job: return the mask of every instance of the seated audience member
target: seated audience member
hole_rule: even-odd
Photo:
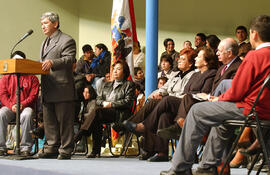
[[[139,40],[138,42],[133,45],[133,57],[134,67],[141,67],[144,72],[145,70],[145,56],[143,52],[141,52],[141,48]]]
[[[215,35],[208,35],[206,38],[206,47],[210,48],[214,50],[216,53],[219,43],[220,43],[220,39]]]
[[[205,46],[206,44],[206,35],[203,33],[197,33],[195,37],[194,44],[196,48],[197,53],[199,50],[197,50],[201,47]]]
[[[76,74],[84,74],[82,75],[90,74],[92,73],[91,64],[94,57],[95,56],[92,48],[90,45],[87,44],[82,47],[83,53],[83,54],[80,58],[78,62],[76,64],[76,68],[75,70]]]
[[[103,77],[97,80],[96,85],[96,89],[97,95],[101,94],[101,93],[103,89],[103,85],[104,87],[105,82],[109,82],[110,80],[110,70],[107,70],[105,76],[106,77]]]
[[[91,63],[91,69],[93,70],[93,74],[90,75],[92,76],[86,77],[88,81],[92,81],[92,85],[96,90],[96,82],[99,78],[104,77],[105,77],[106,71],[110,69],[111,59],[111,54],[108,50],[107,46],[105,44],[101,43],[95,46],[95,53],[96,57],[94,57],[92,62]]]
[[[187,40],[183,43],[183,49],[187,48],[192,49],[192,45],[191,41]]]
[[[247,53],[251,50],[252,50],[252,47],[250,43],[248,42],[249,43],[242,44],[239,46],[239,50],[238,55],[241,59],[242,60],[243,60]]]
[[[180,58],[178,61],[178,68],[180,71],[174,73],[173,78],[169,79],[166,84],[159,89],[153,92],[150,96],[151,99],[142,107],[140,111],[136,111],[138,112],[123,123],[128,130],[132,132],[136,132],[134,127],[134,123],[139,123],[145,120],[151,113],[157,105],[161,102],[164,97],[168,96],[172,96],[181,97],[184,93],[184,88],[192,75],[195,71],[194,70],[195,57],[197,56],[196,52],[192,49],[184,49],[180,54]],[[168,161],[168,144],[167,140],[163,140],[150,132],[146,131],[144,134],[146,139],[145,140],[145,148],[144,148],[147,153],[146,155],[142,155],[142,160],[145,160],[149,158],[149,161]],[[153,153],[158,153],[157,155],[153,156]]]
[[[32,75],[20,75],[20,85],[21,89],[20,102],[22,103],[17,107],[16,100],[17,76],[12,74],[9,75],[3,75],[0,82],[0,98],[1,102],[0,117],[0,127],[1,131],[0,138],[0,155],[3,156],[7,155],[7,151],[5,141],[6,143],[6,139],[7,129],[8,123],[16,118],[16,111],[18,107],[21,111],[20,115],[21,131],[21,144],[20,142],[21,155],[26,156],[30,156],[30,151],[31,153],[33,143],[32,136],[30,132],[32,128],[32,118],[34,114],[35,104],[37,103],[39,87],[39,82],[36,76]],[[25,59],[25,54],[20,51],[15,51],[11,57],[15,59]]]
[[[141,90],[144,91],[145,89],[145,79],[143,71],[141,67],[135,67],[134,70],[134,81],[135,83],[140,85]]]
[[[211,102],[203,102],[193,105],[188,113],[175,153],[172,160],[172,166],[169,171],[162,171],[160,175],[187,174],[192,174],[191,170],[194,160],[194,155],[203,136],[211,129],[204,150],[203,156],[198,168],[193,174],[217,174],[217,167],[221,162],[223,154],[227,147],[234,129],[221,124],[226,120],[244,120],[250,111],[251,107],[257,96],[263,82],[270,72],[270,16],[262,15],[253,19],[250,26],[250,43],[255,50],[248,53],[239,68],[232,82],[232,86],[225,93],[218,97],[211,97]],[[259,118],[269,120],[270,118],[270,110],[269,106],[270,102],[270,94],[267,87],[260,97],[260,103],[257,104],[257,110]],[[222,49],[219,48],[219,54],[222,54]]]
[[[158,83],[157,88],[160,89],[168,80],[168,78],[166,77],[159,77],[158,79]]]
[[[173,40],[174,39],[168,38],[164,40],[163,44],[165,48],[165,52],[162,53],[160,59],[160,65],[161,63],[161,58],[165,55],[170,55],[173,61],[173,70],[177,71],[178,62],[177,59],[179,57],[179,53],[176,51],[175,50],[175,44]],[[160,69],[160,66],[159,67]]]
[[[219,68],[215,76],[210,93],[201,92],[196,94],[196,96],[195,96],[188,94],[183,98],[180,104],[177,109],[179,109],[175,118],[176,124],[171,127],[167,129],[159,130],[158,133],[159,135],[169,139],[170,138],[175,138],[178,134],[179,136],[181,129],[179,128],[182,128],[186,117],[190,109],[194,104],[199,102],[208,100],[209,94],[213,95],[213,94],[217,93],[217,88],[222,81],[228,79],[232,79],[234,76],[236,72],[242,61],[238,56],[237,58],[238,50],[238,46],[237,42],[233,39],[232,38],[228,38],[226,39],[221,41],[218,47],[218,53],[217,51],[218,59],[218,60],[224,64],[224,65]],[[225,71],[224,68],[227,64],[227,68]]]
[[[145,102],[145,99],[144,90],[142,90],[140,85],[137,83],[135,83],[135,90],[136,104],[136,108],[135,113],[141,109]]]
[[[163,55],[161,58],[160,68],[161,70],[158,74],[158,78],[161,77],[167,77],[169,80],[173,74],[172,75],[173,69],[173,61],[170,55]]]
[[[235,31],[235,34],[238,41],[239,46],[243,45],[241,44],[246,44],[246,42],[245,42],[248,36],[247,30],[245,26],[238,26]]]
[[[87,85],[84,87],[83,94],[84,99],[83,102],[83,108],[82,113],[80,119],[82,124],[86,119],[87,121],[87,117],[89,117],[90,113],[95,109],[97,93],[96,92],[91,85]]]
[[[81,126],[80,131],[75,135],[74,139],[76,143],[84,135],[92,135],[93,139],[93,146],[91,154],[87,154],[87,158],[94,158],[100,156],[101,146],[101,139],[103,124],[106,123],[111,123],[115,122],[115,124],[119,124],[126,119],[131,116],[132,109],[133,103],[135,99],[135,90],[134,83],[130,81],[126,80],[130,73],[128,65],[125,61],[119,60],[114,64],[113,69],[113,73],[114,81],[110,82],[106,82],[104,85],[103,90],[100,95],[98,95],[96,102],[96,108],[86,116],[85,114],[85,120]]]

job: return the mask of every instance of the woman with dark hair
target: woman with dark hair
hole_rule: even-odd
[[[93,74],[90,75],[94,77],[92,77],[90,78],[92,82],[93,87],[96,89],[96,82],[99,78],[104,77],[105,77],[106,71],[110,69],[111,59],[111,54],[108,50],[107,46],[102,43],[95,45],[95,56],[96,56],[93,60],[91,64],[91,67]]]
[[[217,49],[217,48],[220,42],[220,39],[215,35],[208,35],[206,38],[206,45],[208,48],[212,48],[216,53]]]
[[[173,67],[173,60],[171,56],[169,55],[163,55],[161,58],[160,68],[161,70],[158,74],[158,78],[163,77],[167,77],[169,80],[171,77],[171,75]]]
[[[98,96],[96,101],[96,105],[92,112],[89,113],[82,125],[79,131],[75,136],[74,141],[76,142],[80,140],[83,135],[88,135],[92,134],[93,140],[93,148],[91,153],[87,155],[87,158],[94,158],[100,156],[101,144],[102,128],[103,128],[102,124],[107,123],[115,123],[116,125],[120,123],[131,116],[132,108],[133,103],[135,99],[135,90],[134,83],[130,81],[126,80],[130,73],[129,67],[125,61],[119,60],[113,66],[113,73],[114,81],[109,82],[105,82],[102,92]]]
[[[177,59],[179,55],[180,54],[176,51],[175,50],[175,44],[173,40],[174,39],[168,38],[166,38],[163,43],[165,48],[165,51],[161,54],[160,61],[160,65],[161,63],[161,58],[165,55],[170,55],[173,61],[173,70],[177,70],[177,66],[178,64]],[[159,68],[161,67],[159,64]]]
[[[84,88],[82,95],[83,93],[83,107],[82,118],[81,116],[82,120],[82,121],[86,120],[89,115],[93,110],[95,106],[97,94],[93,87],[90,85],[86,85]]]

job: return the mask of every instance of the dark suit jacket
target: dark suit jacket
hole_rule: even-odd
[[[221,81],[225,79],[233,79],[234,75],[235,77],[236,72],[242,61],[238,56],[234,61],[229,67],[229,69],[228,67],[222,76],[221,77],[221,72],[225,65],[223,65],[219,68],[215,77],[214,80],[211,93],[212,94]]]
[[[41,81],[42,93],[43,101],[48,102],[60,102],[73,101],[75,98],[75,94],[74,81],[72,69],[72,65],[76,60],[76,44],[73,38],[65,34],[58,30],[53,35],[51,39],[50,43],[46,49],[47,50],[43,50],[46,39],[43,43],[41,49],[41,60],[44,61],[48,59],[52,60],[53,64],[49,74],[41,76]]]

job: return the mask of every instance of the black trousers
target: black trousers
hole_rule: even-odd
[[[181,99],[176,97],[168,96],[166,97],[165,97],[160,100],[153,99],[151,100],[142,107],[140,111],[138,111],[132,118],[128,119],[136,123],[143,122],[143,123],[145,127],[145,145],[144,149],[149,152],[159,152],[168,153],[168,140],[166,139],[160,138],[160,137],[156,135],[156,130],[166,128],[174,123],[174,118],[178,112],[178,108],[181,102]]]
[[[174,123],[174,119],[178,111],[178,108],[181,102],[181,99],[176,97],[171,96],[167,96],[162,99],[155,107],[152,111],[144,121],[143,123],[145,127],[146,131],[150,131],[153,135],[151,139],[149,138],[150,134],[146,134],[146,141],[145,145],[151,146],[151,142],[155,141],[154,142],[154,147],[152,148],[155,152],[169,153],[168,152],[168,140],[160,137],[156,135],[157,130],[160,129],[166,128],[173,124]],[[148,148],[146,149],[150,149],[152,147]]]
[[[89,133],[92,133],[93,141],[93,147],[92,152],[97,153],[99,153],[101,149],[102,136],[103,124],[116,122],[117,116],[117,111],[113,108],[107,108],[97,107],[95,111],[95,116],[89,128]],[[119,113],[118,114],[119,116]]]

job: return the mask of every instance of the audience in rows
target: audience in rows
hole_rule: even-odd
[[[235,31],[236,42],[232,37],[220,40],[217,35],[213,34],[207,36],[203,33],[197,33],[194,40],[194,50],[191,42],[187,39],[183,44],[183,50],[176,52],[174,39],[166,38],[163,43],[165,50],[160,57],[157,88],[149,97],[144,97],[145,83],[145,57],[139,42],[133,44],[134,74],[133,81],[127,80],[130,73],[129,67],[125,60],[119,60],[113,64],[112,77],[110,77],[111,55],[106,45],[102,43],[95,45],[95,52],[88,43],[82,47],[83,54],[73,66],[76,93],[75,108],[75,121],[82,123],[74,138],[74,143],[79,142],[83,136],[93,136],[93,147],[91,152],[87,154],[86,158],[95,158],[100,156],[103,125],[113,123],[113,128],[117,131],[132,132],[139,136],[144,137],[143,152],[138,159],[152,162],[169,161],[169,139],[180,139],[173,157],[171,170],[162,171],[160,175],[192,174],[191,167],[195,159],[195,154],[199,144],[205,144],[203,157],[197,170],[193,174],[214,174],[218,172],[217,168],[223,160],[233,129],[221,125],[225,119],[243,120],[247,114],[265,77],[269,74],[270,16],[260,15],[253,20],[250,27],[250,42],[246,41],[249,35],[245,26],[238,26]],[[16,106],[6,103],[10,97],[7,93],[5,81],[10,81],[15,78],[3,76],[0,88],[2,108],[0,109],[2,130],[0,150],[0,155],[6,155],[5,136],[7,123],[14,117]],[[243,162],[245,155],[251,155],[253,150],[258,151],[260,147],[257,140],[251,140],[252,131],[250,128],[246,128],[240,139],[238,149],[234,158],[230,163],[230,167],[239,167]],[[27,123],[23,122],[22,135],[22,149],[24,156],[29,156],[32,145],[28,137],[31,123],[28,119],[32,114],[32,104],[37,98],[37,91],[29,97],[31,101],[22,103],[22,118],[26,117]],[[264,93],[258,108],[259,117],[269,119],[269,110],[266,106],[270,103],[269,93]],[[14,86],[13,91],[9,93],[14,95]],[[202,137],[207,138],[202,142]],[[252,48],[257,50],[251,52]]]

